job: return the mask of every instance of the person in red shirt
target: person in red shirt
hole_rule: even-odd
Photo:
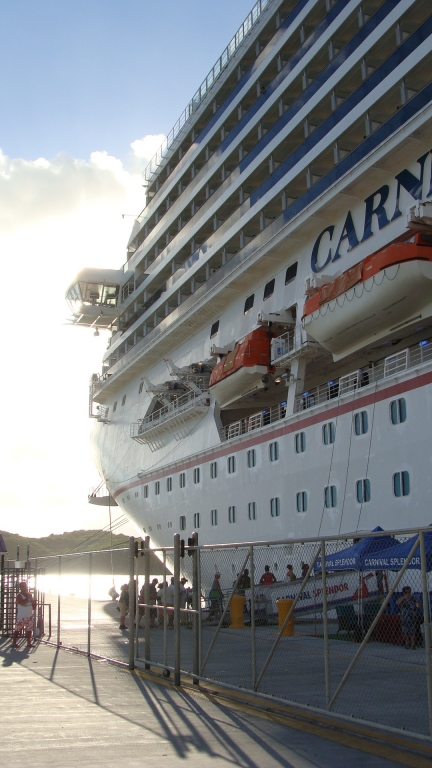
[[[261,576],[259,584],[263,585],[267,585],[275,583],[277,580],[275,576],[270,570],[270,566],[266,565],[264,569],[264,574]]]

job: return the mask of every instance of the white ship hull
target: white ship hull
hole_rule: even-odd
[[[177,530],[186,538],[197,529],[200,543],[267,541],[368,530],[378,525],[390,529],[431,524],[432,304],[429,263],[388,267],[383,283],[357,297],[355,287],[339,313],[334,311],[338,299],[301,325],[305,300],[315,289],[389,244],[422,235],[425,247],[432,246],[430,134],[432,122],[431,50],[432,26],[424,0],[401,0],[390,7],[376,0],[367,20],[355,0],[322,9],[323,3],[270,0],[246,27],[196,97],[174,142],[163,148],[146,171],[148,204],[134,225],[123,279],[110,282],[110,314],[116,301],[117,317],[101,375],[91,378],[90,416],[96,416],[91,444],[100,475],[120,507],[154,545],[170,545]],[[252,392],[245,371],[222,382],[217,399],[207,387],[211,369],[242,338],[258,327],[268,328],[275,339],[270,372]],[[87,319],[83,289],[75,322],[99,328],[94,307],[102,302],[102,289],[87,288],[85,294],[94,298]],[[68,297],[78,302],[75,286]]]

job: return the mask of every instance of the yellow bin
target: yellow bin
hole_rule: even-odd
[[[245,595],[233,595],[230,606],[230,628],[245,628],[244,621],[244,617]]]
[[[278,624],[280,630],[294,601],[291,599],[278,599],[276,603],[278,611]],[[283,632],[283,636],[294,636],[294,613],[292,613],[290,618]]]

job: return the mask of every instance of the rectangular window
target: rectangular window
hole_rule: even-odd
[[[248,516],[249,520],[255,520],[256,518],[257,506],[256,502],[250,502],[248,505]]]
[[[172,477],[168,477],[167,480],[167,491],[170,492],[172,491]]]
[[[211,327],[210,336],[211,339],[213,337],[218,333],[219,329],[219,320],[216,320]]]
[[[185,472],[181,472],[179,476],[179,482],[180,488],[185,488],[186,484],[186,476]]]
[[[273,295],[275,286],[275,278],[274,278],[268,282],[265,286],[263,296],[263,300],[265,300],[271,296]]]
[[[330,422],[323,425],[322,430],[322,437],[324,445],[334,444],[335,440],[335,426],[334,422]]]
[[[138,394],[141,394],[143,390],[143,386],[144,382],[142,381],[139,386]]]
[[[325,506],[327,508],[332,508],[336,507],[337,503],[337,491],[336,486],[332,485],[325,488],[324,496]]]
[[[235,473],[236,467],[236,459],[234,455],[229,457],[228,458],[227,465],[229,475]]]
[[[300,432],[295,435],[294,444],[295,442],[295,451],[296,453],[300,453],[305,452],[306,448],[306,436],[305,432]]]
[[[296,502],[297,512],[299,513],[303,513],[307,511],[308,505],[308,499],[307,492],[305,491],[301,491],[296,494]]]
[[[279,458],[279,446],[277,441],[276,441],[269,444],[269,457],[271,462],[277,461]]]
[[[228,510],[228,519],[229,523],[235,523],[236,521],[236,507],[234,506],[230,506]]]
[[[160,493],[160,481],[156,481],[155,484],[155,495],[159,495]]]
[[[197,529],[200,527],[200,513],[194,513],[194,528]]]
[[[355,414],[354,419],[354,431],[357,436],[359,436],[367,433],[368,429],[368,415],[366,411],[362,411]]]
[[[247,466],[248,468],[252,468],[256,466],[256,453],[255,449],[252,449],[247,451]]]
[[[370,479],[363,479],[356,482],[356,494],[357,502],[362,504],[369,502],[371,497],[370,486]]]
[[[406,403],[405,398],[400,398],[395,400],[390,403],[390,419],[392,424],[394,425],[405,422],[406,418]]]
[[[217,477],[217,462],[215,461],[210,463],[210,475],[211,479],[216,479]]]
[[[295,263],[289,266],[286,271],[285,280],[285,285],[289,284],[291,282],[296,278],[297,274],[298,263],[296,261]]]
[[[124,395],[122,399],[122,401],[121,405],[124,406],[126,402],[126,395]]]
[[[217,509],[212,509],[211,512],[211,525],[213,526],[217,526],[218,522],[218,516]]]
[[[245,301],[244,308],[244,314],[245,314],[253,308],[254,302],[254,294],[250,295]]]
[[[279,497],[275,497],[270,500],[270,513],[272,517],[275,517],[280,516],[280,499]]]
[[[149,493],[149,489],[148,485],[144,485],[143,490],[143,494],[144,498],[148,498]]]
[[[179,526],[182,531],[186,529],[186,518],[183,514],[179,519]]]
[[[200,480],[200,468],[195,468],[193,472],[193,480],[194,484],[199,484]]]
[[[401,472],[398,472],[393,475],[393,492],[396,497],[407,496],[410,492],[410,479],[409,474],[406,470]]]

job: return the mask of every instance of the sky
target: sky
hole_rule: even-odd
[[[121,3],[110,0],[38,0],[0,0],[0,238],[3,360],[0,381],[1,436],[0,447],[0,529],[34,537],[83,528],[102,528],[108,524],[108,510],[87,504],[87,494],[99,481],[89,453],[88,383],[91,373],[99,371],[108,336],[94,337],[92,330],[67,326],[68,310],[63,295],[77,272],[84,266],[118,268],[125,262],[126,244],[132,221],[126,214],[136,215],[144,208],[143,170],[253,5],[249,0],[218,0],[218,4],[207,0],[127,0]],[[119,530],[134,534],[130,524]]]

